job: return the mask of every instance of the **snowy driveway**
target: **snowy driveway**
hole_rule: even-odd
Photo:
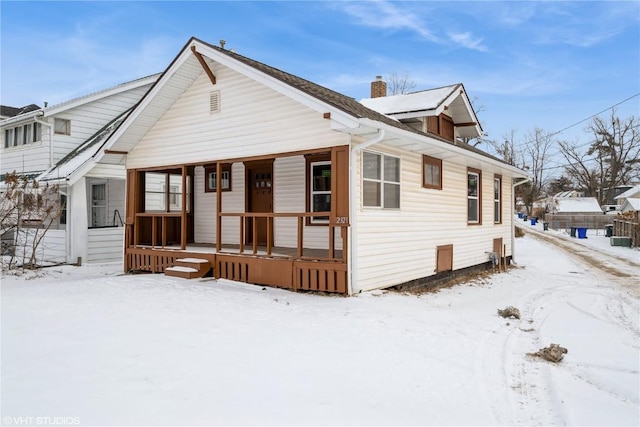
[[[640,312],[639,299],[607,274],[546,243],[527,237],[517,240],[518,269],[421,296],[376,292],[349,298],[317,296],[224,281],[189,281],[157,275],[119,276],[117,266],[50,268],[44,277],[30,279],[2,277],[2,416],[5,424],[16,424],[28,417],[66,417],[86,425],[487,425],[640,425]],[[557,366],[525,355],[555,342],[570,350]],[[495,311],[510,305],[520,308],[522,320],[504,320]]]

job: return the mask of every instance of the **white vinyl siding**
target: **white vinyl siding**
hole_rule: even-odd
[[[467,227],[467,165],[442,158],[443,190],[437,191],[422,188],[422,155],[376,145],[378,151],[394,156],[402,156],[401,176],[402,188],[400,210],[391,210],[359,208],[356,212],[357,228],[356,247],[357,257],[357,289],[369,290],[403,283],[435,274],[436,246],[453,244],[453,269],[459,269],[483,263],[488,260],[486,252],[492,251],[494,238],[502,237],[507,247],[507,254],[511,255],[510,222],[495,225],[487,218],[486,225]],[[484,173],[482,184],[486,193],[493,190],[493,174]],[[492,213],[493,198],[484,197],[482,212]],[[503,200],[510,200],[510,185],[503,185]],[[360,194],[361,179],[357,178],[354,190]],[[357,156],[357,170],[360,171],[361,156]],[[503,218],[507,218],[505,210],[510,208],[502,206]],[[507,175],[503,174],[503,179],[507,179]]]
[[[36,264],[42,264],[61,263],[66,262],[66,230],[49,229],[42,238],[36,250]],[[43,230],[38,230],[34,228],[23,228],[18,235],[16,251],[20,251],[20,256],[22,256],[23,250],[27,249],[24,253],[26,257],[30,257],[32,244],[34,238],[38,238],[43,235]]]
[[[330,130],[331,121],[323,118],[322,112],[317,112],[267,87],[231,70],[214,64],[217,80],[216,89],[220,91],[220,111],[214,115],[210,113],[211,82],[204,73],[193,83],[129,153],[127,157],[127,168],[139,168],[181,164],[200,163],[204,161],[243,158],[342,145],[347,141],[346,134]],[[135,125],[125,135],[136,132]]]
[[[196,243],[208,243],[212,244],[216,242],[216,192],[205,192],[205,187],[204,182],[205,176],[203,167],[195,167],[194,206],[194,232]],[[223,212],[244,212],[245,198],[244,186],[245,178],[245,169],[243,163],[233,163],[231,170],[233,181],[232,191],[222,191],[222,202]],[[222,218],[223,234],[223,244],[239,244],[239,220],[236,218]]]
[[[276,159],[274,163],[274,212],[305,212],[305,159],[302,155]],[[216,201],[216,193],[212,192],[208,193],[204,191],[204,167],[196,167],[195,172],[195,235],[196,243],[216,243],[216,223],[215,219]],[[232,191],[222,192],[222,202],[223,212],[243,212],[245,203],[245,171],[242,163],[233,163],[232,168],[233,182]],[[274,223],[275,228],[274,237],[275,246],[293,247],[297,246],[297,220],[293,218],[275,218]],[[308,226],[304,225],[304,241],[305,247],[315,249],[328,249],[328,227]],[[239,244],[239,220],[235,217],[222,217],[223,235],[223,244]],[[336,233],[336,249],[340,249],[342,244],[338,233]]]
[[[123,257],[124,227],[110,227],[108,228],[100,228],[88,230],[88,263],[113,262],[122,261]]]
[[[0,173],[6,173],[15,170],[21,172],[39,172],[47,169],[57,162],[116,117],[139,101],[150,86],[150,84],[121,93],[112,95],[65,111],[58,118],[69,120],[71,125],[71,135],[57,134],[48,126],[36,125],[36,132],[30,131],[32,143],[23,145],[24,136],[19,140],[19,144],[14,148],[13,144],[14,132],[11,132],[12,139],[10,146],[6,147],[6,141],[1,145],[2,153],[2,160],[0,167]],[[46,117],[41,119],[55,126],[55,117]],[[50,147],[50,137],[53,133],[54,140],[51,160]],[[24,126],[20,124],[20,135],[24,135]],[[7,132],[2,131],[3,138],[7,137]]]

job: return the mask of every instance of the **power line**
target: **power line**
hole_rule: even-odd
[[[625,99],[602,110],[597,113],[593,114],[588,117],[581,120],[563,128],[562,129],[546,135],[546,137],[552,137],[561,133],[586,121],[590,120],[599,115],[624,103],[629,101],[634,98],[640,96],[640,92],[632,95]],[[514,144],[514,148],[517,147],[528,144],[536,141],[532,140],[528,140],[518,144]],[[585,144],[580,146],[587,145]]]

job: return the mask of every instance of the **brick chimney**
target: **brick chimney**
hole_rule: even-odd
[[[387,83],[382,80],[382,76],[376,76],[376,77],[375,81],[371,82],[371,98],[384,97],[386,97],[387,93]]]

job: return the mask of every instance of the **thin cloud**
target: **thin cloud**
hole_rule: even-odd
[[[474,38],[471,33],[467,32],[463,33],[449,33],[448,36],[450,40],[459,45],[466,48],[479,51],[484,52],[488,51],[488,48],[482,44],[484,38]]]
[[[423,25],[419,16],[407,10],[401,10],[394,5],[386,1],[372,1],[374,2],[351,3],[339,4],[345,12],[359,20],[358,24],[378,28],[394,30],[407,30],[412,31],[424,38],[430,41],[438,42],[441,40],[430,31],[427,27]]]
[[[345,13],[357,19],[357,24],[374,28],[397,31],[404,30],[414,32],[424,39],[439,44],[446,44],[451,43],[464,48],[485,52],[489,50],[483,43],[483,38],[475,37],[469,32],[459,33],[452,32],[445,35],[446,37],[435,34],[433,29],[429,28],[427,24],[428,20],[424,15],[419,14],[413,3],[411,8],[400,8],[389,1],[378,1],[340,4],[338,5]],[[438,24],[428,23],[434,26]]]

